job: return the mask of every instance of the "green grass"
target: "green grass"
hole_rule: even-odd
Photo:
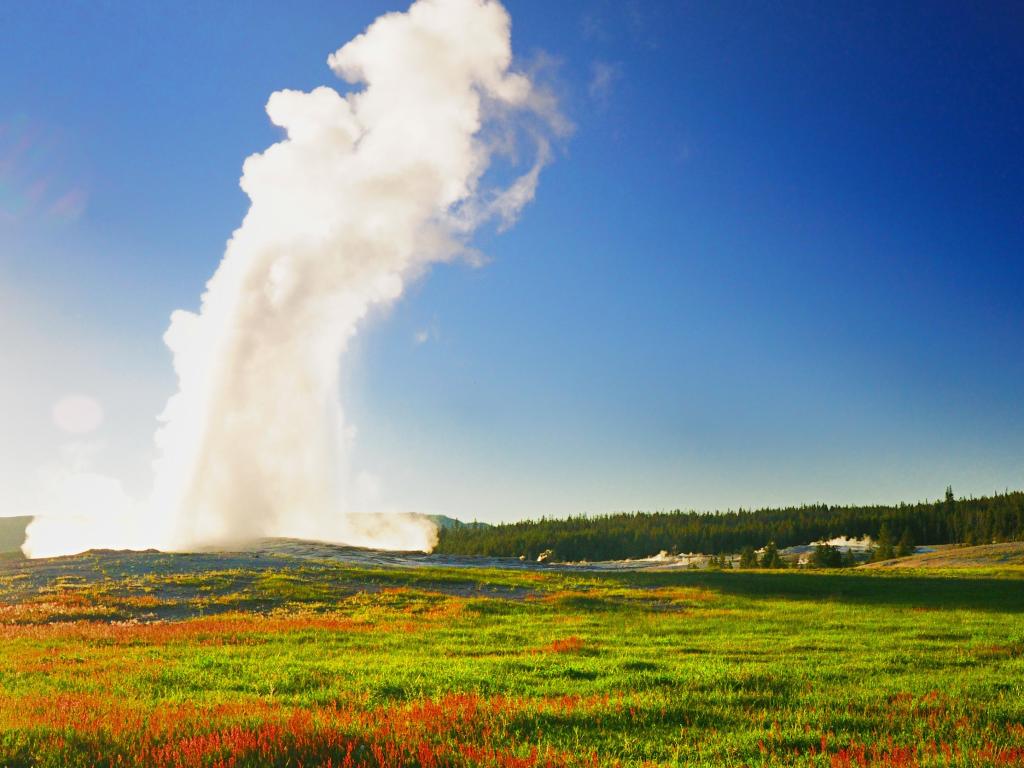
[[[280,733],[274,751],[247,753],[244,740],[202,754],[208,765],[233,755],[244,765],[317,765],[344,757],[327,735],[333,729],[357,746],[354,762],[389,763],[371,748],[391,738],[400,764],[591,764],[719,766],[832,765],[869,765],[1024,765],[1024,582],[1021,571],[564,574],[446,569],[368,570],[320,565],[269,572],[233,571],[183,576],[113,578],[95,584],[31,587],[21,578],[0,581],[0,686],[0,765],[90,765],[121,757],[130,765],[146,744],[181,745],[198,734],[259,727],[304,712],[315,718],[304,737]],[[61,727],[47,700],[73,711],[83,701],[97,714]],[[150,718],[126,729],[113,726],[127,705]],[[414,737],[378,723],[418,723]],[[162,610],[177,620],[137,624]],[[176,726],[153,730],[170,711]],[[427,701],[441,709],[429,717],[420,714]]]

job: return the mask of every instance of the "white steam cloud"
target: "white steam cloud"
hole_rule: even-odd
[[[562,125],[547,96],[524,75],[511,71],[510,18],[495,0],[417,0],[406,13],[387,14],[327,59],[332,71],[357,88],[344,95],[330,88],[273,93],[266,106],[270,119],[287,133],[283,140],[245,161],[241,184],[252,204],[204,293],[199,312],[175,311],[165,337],[180,385],[159,420],[153,495],[148,503],[134,504],[115,481],[78,474],[54,485],[64,489],[30,526],[24,550],[35,557],[106,547],[182,549],[239,542],[265,536],[290,536],[404,549],[430,549],[436,533],[423,518],[353,514],[354,487],[346,459],[351,438],[337,394],[340,361],[359,324],[375,306],[394,301],[429,264],[469,253],[467,238],[480,223],[492,218],[507,227],[534,195],[540,170],[550,154],[544,136]],[[510,134],[527,134],[536,150],[533,164],[503,189],[486,188],[483,178],[494,154],[511,154]]]

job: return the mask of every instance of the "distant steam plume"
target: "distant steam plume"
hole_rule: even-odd
[[[327,59],[332,70],[357,88],[345,96],[330,88],[273,93],[266,107],[271,121],[285,130],[286,138],[245,161],[241,184],[252,204],[203,295],[199,313],[177,310],[165,335],[180,386],[160,417],[153,496],[147,504],[135,505],[116,487],[105,486],[103,510],[91,510],[89,500],[70,501],[78,524],[67,515],[39,516],[29,529],[25,552],[38,556],[101,546],[153,546],[176,549],[208,544],[228,544],[262,536],[293,536],[393,548],[426,549],[433,545],[434,527],[422,519],[354,515],[346,458],[350,440],[338,395],[339,361],[370,309],[395,300],[429,264],[459,256],[475,226],[492,217],[507,226],[532,197],[549,149],[543,136],[559,124],[550,102],[524,75],[511,71],[510,18],[495,0],[418,0],[407,12],[385,15]],[[510,151],[509,137],[525,129],[536,149],[532,166],[503,189],[487,188],[482,179],[494,153]]]

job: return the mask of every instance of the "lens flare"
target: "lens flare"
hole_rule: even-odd
[[[51,411],[53,423],[63,431],[71,434],[80,435],[91,433],[100,427],[103,422],[104,416],[102,407],[94,398],[83,395],[68,395],[58,400],[53,406]]]

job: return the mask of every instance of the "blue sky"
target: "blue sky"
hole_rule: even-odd
[[[358,430],[357,463],[381,478],[383,496],[396,507],[488,520],[626,509],[719,508],[783,503],[897,501],[939,496],[948,483],[964,495],[1024,486],[1024,305],[1024,46],[1024,13],[1008,2],[976,10],[962,4],[865,2],[850,10],[819,3],[509,2],[519,64],[548,79],[576,128],[545,172],[536,199],[513,230],[476,239],[489,261],[479,269],[457,263],[436,268],[398,303],[366,324],[345,367],[344,400]],[[160,340],[172,309],[194,307],[247,203],[237,184],[242,160],[280,138],[262,110],[272,90],[339,84],[325,65],[325,57],[386,10],[404,10],[404,4],[352,1],[276,3],[7,3],[0,7],[0,303],[0,514],[16,514],[26,477],[72,450],[142,493],[148,484],[155,416],[175,386],[168,353]],[[104,423],[74,448],[50,418],[53,403],[68,393],[85,393],[103,404]]]

